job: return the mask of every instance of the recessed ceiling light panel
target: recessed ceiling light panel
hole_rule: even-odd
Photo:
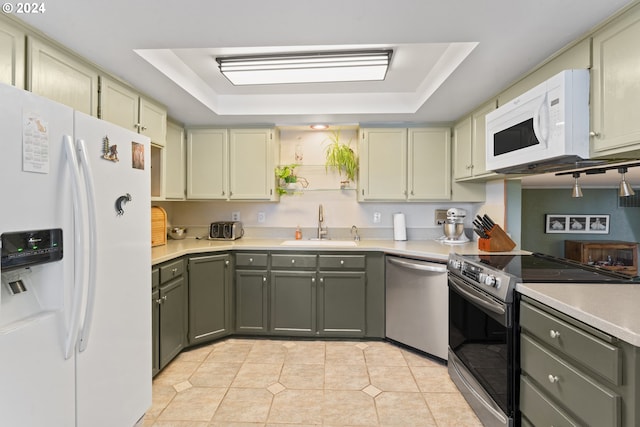
[[[393,50],[381,50],[367,51],[362,51],[326,52],[312,52],[308,53],[223,57],[215,58],[221,73],[234,85],[288,84],[297,83],[350,82],[357,81],[377,81],[384,80],[386,75]]]

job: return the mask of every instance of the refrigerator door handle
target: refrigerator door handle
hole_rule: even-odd
[[[85,314],[80,332],[79,341],[79,351],[82,352],[87,348],[91,327],[95,302],[95,297],[97,282],[96,277],[97,255],[97,218],[95,190],[95,186],[86,147],[85,141],[79,138],[77,142],[81,169],[83,172],[88,209],[89,249],[89,273],[88,290]]]
[[[67,164],[70,174],[73,199],[74,225],[74,285],[71,304],[69,326],[65,337],[64,354],[67,360],[71,357],[74,351],[79,327],[80,318],[84,289],[83,285],[85,264],[82,259],[84,256],[84,240],[82,231],[84,224],[84,216],[82,212],[84,209],[82,194],[80,172],[78,168],[78,161],[73,140],[70,136],[65,135],[63,138],[63,146],[65,151]]]

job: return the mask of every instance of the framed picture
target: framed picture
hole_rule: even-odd
[[[596,215],[580,215],[550,214],[546,214],[545,227],[545,233],[560,233],[605,234],[609,234],[609,223],[610,215],[606,214]]]

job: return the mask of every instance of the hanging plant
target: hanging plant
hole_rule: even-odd
[[[358,171],[359,164],[358,159],[354,151],[350,146],[351,140],[347,143],[342,143],[340,140],[340,130],[331,133],[330,138],[331,142],[325,151],[326,159],[325,168],[327,172],[330,167],[337,170],[340,176],[344,175],[348,181],[343,181],[341,184],[348,184],[349,181],[355,182]]]

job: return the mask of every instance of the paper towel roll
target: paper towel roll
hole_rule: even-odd
[[[394,236],[394,240],[399,241],[403,241],[407,240],[406,233],[406,228],[405,215],[402,213],[393,213]]]

